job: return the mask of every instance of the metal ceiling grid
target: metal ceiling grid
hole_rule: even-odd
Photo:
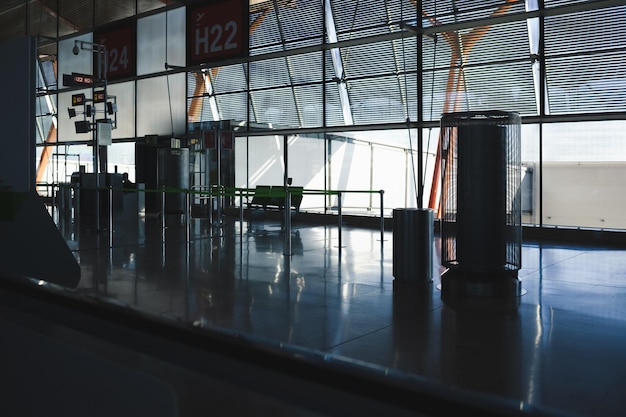
[[[341,55],[346,77],[349,80],[356,77],[371,76],[382,74],[390,75],[396,72],[396,66],[393,46],[390,40],[385,42],[370,43],[351,46],[341,49]]]
[[[245,64],[235,64],[231,65],[220,67],[214,75],[211,75],[211,80],[215,94],[218,94],[226,92],[233,92],[246,91],[247,87],[247,79],[245,71]]]
[[[95,6],[96,1],[71,1],[67,0],[59,3],[58,12],[59,24],[60,32],[62,27],[72,32],[76,32],[92,30],[94,28]]]
[[[386,36],[400,29],[395,24],[401,20],[409,22],[417,17],[416,3],[408,0],[329,0],[340,41],[357,40],[338,49],[342,60],[332,63],[331,51],[299,54],[250,62],[252,89],[268,91],[255,96],[269,100],[255,100],[254,111],[292,123],[297,127],[308,126],[307,108],[316,108],[324,99],[329,107],[326,112],[327,125],[337,124],[354,113],[356,123],[392,122],[402,118],[408,105],[409,113],[416,111],[416,101],[410,98],[416,94],[417,48],[413,38],[387,40],[359,39],[369,35]],[[545,17],[549,93],[557,95],[549,100],[553,112],[585,111],[584,104],[572,104],[572,99],[582,97],[582,92],[596,87],[594,100],[586,101],[592,110],[603,108],[622,112],[624,107],[618,90],[623,88],[624,76],[617,57],[623,56],[626,33],[626,15],[624,6],[593,6],[604,2],[546,0],[547,7],[566,6],[577,2],[602,9]],[[517,109],[523,114],[537,114],[537,108],[526,19],[491,26],[463,60],[469,107],[490,105]],[[186,1],[148,0],[133,1],[119,0],[33,0],[27,1],[4,1],[0,7],[0,37],[7,29],[19,34],[29,32],[52,38],[78,32],[86,32],[95,25],[107,24],[136,14],[182,4]],[[251,22],[258,16],[258,10],[271,9],[256,30],[251,30],[251,56],[322,44],[323,33],[323,2],[309,0],[251,2]],[[451,47],[439,33],[435,52],[435,43],[424,38],[422,61],[424,68],[424,117],[437,118],[444,105],[446,84],[450,71]],[[421,1],[425,11],[445,24],[489,17],[500,7],[509,6],[507,14],[524,11],[525,1],[487,0]],[[230,99],[249,87],[245,73],[247,63],[220,68],[211,80],[218,103],[237,103],[245,106],[246,100]],[[340,69],[345,71],[348,81],[347,100],[339,99],[345,84],[332,82],[326,85],[325,96],[317,83],[330,80],[341,81]],[[293,105],[293,114],[284,111],[276,112],[276,103],[284,98]],[[371,109],[386,104],[385,118]],[[389,118],[388,108],[403,109]],[[506,90],[493,88],[494,82],[507,86]],[[574,58],[582,53],[596,56],[592,58]],[[457,31],[462,35],[470,34],[471,28]],[[573,68],[577,70],[576,81],[571,81]],[[240,108],[231,112],[242,118]],[[407,77],[402,76],[405,71],[413,72]],[[423,21],[429,27],[433,22]]]
[[[587,3],[591,3],[595,0],[544,0],[544,7],[547,8],[551,8],[575,4]]]
[[[621,6],[597,10],[581,12],[560,16],[546,17],[544,25],[545,41],[545,50],[546,56],[553,56],[561,54],[577,54],[619,48],[626,50],[626,6]]]
[[[312,85],[294,86],[294,92],[297,108],[300,109],[300,116],[301,120],[300,125],[303,127],[316,127],[321,126],[323,121],[322,118],[323,114],[322,109],[323,105],[322,96],[322,87],[321,83],[316,85]]]
[[[257,49],[271,45],[281,45],[281,38],[279,28],[278,17],[272,7],[268,13],[263,17],[261,23],[253,26],[253,23],[258,16],[258,14],[250,14],[250,22],[251,32],[249,38],[250,55],[256,55],[260,53]]]
[[[406,120],[405,107],[401,101],[400,86],[397,77],[395,76],[382,76],[374,78],[360,79],[348,82],[348,91],[355,124],[384,123],[401,123]]]
[[[322,110],[322,114],[325,116],[324,125],[327,126],[342,126],[346,125],[346,120],[345,120],[339,91],[336,83],[327,83],[325,86],[325,100],[323,104],[325,107],[325,114]]]
[[[338,81],[340,77],[339,75],[335,73],[335,69],[333,63],[332,52],[327,50],[323,52],[324,56],[325,65],[324,66],[325,73],[323,74],[324,80],[329,81]]]
[[[417,94],[418,89],[417,86],[417,77],[416,73],[410,74],[411,73],[398,76],[398,82],[400,89],[400,98],[405,111],[405,118],[411,121],[417,121],[417,101],[418,103]],[[430,99],[428,99],[428,103],[430,103]]]
[[[322,82],[322,58],[323,56],[321,52],[313,52],[311,53],[295,55],[287,57],[291,71],[294,84],[303,84],[318,83]]]
[[[594,113],[626,110],[626,69],[623,52],[601,52],[593,55],[572,55],[546,59],[546,80],[551,114],[586,113]]]
[[[260,61],[249,62],[250,76],[250,89],[254,90],[257,89],[277,87],[283,86],[291,84],[286,58],[283,57],[268,59]]]
[[[183,5],[185,2],[166,0],[140,0],[136,1],[120,0],[5,0],[0,3],[0,42],[19,36],[30,35],[54,39],[74,33],[92,30],[96,26],[103,25],[130,17],[140,13],[144,13],[169,6]]]
[[[10,2],[8,3],[3,3],[3,7],[0,10],[0,41],[11,39],[21,36],[27,35],[27,13],[28,11],[25,5],[19,4],[20,2]]]
[[[392,41],[392,46],[397,68],[399,73],[405,72],[416,71],[417,67],[417,38],[412,36],[407,36],[407,37],[395,40]],[[428,39],[424,39],[423,45],[424,44],[432,43]]]
[[[505,108],[509,111],[517,112],[524,116],[537,114],[537,98],[535,94],[532,72],[528,61],[518,62],[496,63],[465,68],[464,75],[466,82],[466,89],[469,105],[468,111],[496,110]]]
[[[623,93],[626,88],[626,69],[623,57],[626,50],[626,5],[545,18],[545,45],[547,94],[550,114],[564,114],[573,113],[623,111],[626,107],[626,97]]]
[[[248,104],[247,97],[247,93],[243,92],[238,93],[216,95],[217,107],[218,107],[221,119],[226,120],[247,120],[246,108]],[[202,121],[210,120],[214,120],[210,112],[208,104],[206,107],[208,115],[203,118]],[[254,119],[254,115],[252,115],[252,119]]]
[[[54,13],[49,12],[40,7],[27,7],[27,18],[23,19],[23,23],[29,28],[23,32],[15,35],[18,36],[22,36],[28,33],[35,34],[41,38],[46,38],[52,40],[58,38],[57,25],[57,18]],[[56,43],[48,41],[52,48],[48,48],[48,50],[56,52]]]
[[[387,16],[387,20],[391,28],[395,31],[400,31],[399,22],[404,22],[412,25],[417,26],[417,22],[418,16],[421,16],[421,12],[416,8],[416,3],[406,0],[388,0],[384,2]]]
[[[297,1],[292,6],[280,8],[280,19],[282,34],[282,41],[286,48],[291,44],[300,40],[313,39],[315,44],[320,44],[323,38],[323,1]]]
[[[271,124],[274,126],[287,127],[300,126],[300,122],[292,87],[288,87],[254,91],[250,92],[250,99],[257,110],[256,119],[250,121],[265,124]]]
[[[454,92],[446,93],[446,87],[448,80],[449,71],[447,69],[443,70],[442,69],[431,71],[424,75],[422,105],[423,103],[423,119],[429,121],[434,120],[438,120],[444,111],[466,111],[467,107],[464,100],[460,102],[461,107],[444,109],[444,104],[447,98],[453,101],[455,94]]]
[[[530,50],[528,30],[527,25],[525,21],[517,21],[493,26],[481,37],[477,37],[476,43],[469,49],[465,49],[470,42],[464,41],[462,47],[467,54],[463,63],[465,65],[473,65],[487,63],[515,61],[523,60],[528,63],[530,69]],[[469,30],[460,31],[462,36],[468,36]],[[441,49],[448,48],[448,45],[442,42],[439,46]]]
[[[471,20],[488,18],[498,7],[502,7],[506,3],[511,7],[506,13],[521,12],[525,11],[525,0],[519,0],[508,1],[498,0],[426,0],[422,2],[422,8],[428,16],[435,19],[442,24],[446,24]]]
[[[388,1],[382,2],[379,0],[361,0],[357,1],[349,0],[331,0],[331,9],[334,17],[336,30],[338,35],[346,34],[352,38],[362,36],[358,32],[366,28],[387,28],[388,22],[387,12],[384,6]],[[411,7],[410,2],[406,1],[407,7]]]

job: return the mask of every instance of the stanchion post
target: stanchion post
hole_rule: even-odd
[[[221,184],[219,187],[218,185],[217,215],[217,221],[218,227],[222,227],[222,207],[224,195],[224,193]]]
[[[285,226],[284,230],[285,234],[285,251],[284,255],[288,256],[292,256],[291,243],[291,195],[288,184],[285,188],[285,201],[284,214],[285,218],[284,220]]]
[[[209,187],[208,189],[207,202],[209,221],[210,229],[212,230],[214,225],[213,224],[213,187]]]
[[[55,216],[55,209],[56,199],[55,197],[56,195],[54,182],[51,187],[51,216],[54,222]],[[58,220],[56,223],[58,228],[60,222]]]
[[[380,196],[380,222],[381,242],[381,246],[382,246],[384,239],[384,190],[379,190]]]
[[[109,241],[109,247],[111,247],[112,249],[113,243],[113,187],[109,184],[108,191],[108,219]]]
[[[101,231],[101,226],[100,221],[101,223],[100,214],[101,216],[100,209],[100,196],[99,175],[99,171],[98,173],[96,169],[95,176],[96,181],[95,190],[95,213],[96,229],[96,233],[100,233]]]
[[[80,188],[78,184],[72,184],[74,200],[73,198],[73,213],[74,225],[75,223],[76,225],[80,218]]]
[[[165,197],[166,199],[165,190],[165,186],[162,186],[161,197],[161,220],[162,232],[162,236],[165,237]]]
[[[341,252],[342,244],[342,194],[340,190],[338,193],[338,230],[339,252]]]
[[[186,241],[189,242],[190,240],[190,227],[191,222],[190,221],[191,213],[190,190],[186,188],[185,193],[185,208],[186,230]]]
[[[239,202],[240,226],[240,236],[242,236],[243,232],[243,191],[241,190],[239,190]]]

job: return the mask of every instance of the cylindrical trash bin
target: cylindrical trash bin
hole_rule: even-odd
[[[397,281],[419,283],[432,283],[433,261],[433,236],[434,232],[433,221],[433,209],[424,209],[407,208],[393,210],[393,276]]]
[[[517,273],[521,266],[521,119],[516,112],[489,111],[485,112],[465,112],[444,114],[441,120],[441,152],[445,157],[441,159],[442,179],[441,210],[441,264],[448,269],[441,274],[441,295],[492,295],[497,296],[520,295],[521,289]]]

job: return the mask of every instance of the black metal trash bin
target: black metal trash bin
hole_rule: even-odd
[[[432,283],[433,263],[433,242],[434,228],[433,221],[434,215],[432,209],[425,209],[406,208],[393,210],[393,275],[396,281],[419,283]]]
[[[441,149],[446,158],[442,159],[441,232],[441,264],[448,269],[441,276],[442,295],[521,296],[521,287],[518,274],[521,264],[521,118],[516,112],[489,111],[485,112],[465,112],[443,114],[441,121]]]

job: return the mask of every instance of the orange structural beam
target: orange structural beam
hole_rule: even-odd
[[[48,162],[53,151],[53,146],[45,146],[41,155],[37,169],[36,176],[36,183],[42,182]],[[45,142],[47,144],[53,144],[57,142],[57,128],[55,123],[52,123],[49,129]],[[53,63],[53,70],[55,78],[58,80],[57,69],[57,62],[56,59]]]
[[[53,151],[53,146],[45,146],[41,155],[39,163],[36,174],[36,182],[38,183],[42,182],[48,162]],[[57,131],[56,126],[52,125],[49,130],[46,140],[46,144],[52,144],[56,143]]]
[[[451,48],[451,57],[446,86],[446,91],[443,112],[446,113],[459,111],[466,88],[463,72],[463,65],[467,60],[471,51],[476,44],[490,29],[492,25],[484,25],[474,28],[466,34],[460,35],[456,31],[442,32],[442,36]],[[441,148],[443,130],[439,132],[439,142],[435,158],[435,165],[431,185],[428,207],[432,209],[437,209],[437,216],[441,218],[440,191],[441,161],[442,161]],[[500,16],[507,12],[519,0],[507,0],[494,11],[489,17]],[[447,158],[451,161],[457,141],[456,134],[446,139],[450,140]],[[429,16],[427,12],[423,10],[422,15],[428,19],[434,27],[442,24],[437,19]],[[446,186],[449,181],[448,175],[444,171],[442,180]]]

